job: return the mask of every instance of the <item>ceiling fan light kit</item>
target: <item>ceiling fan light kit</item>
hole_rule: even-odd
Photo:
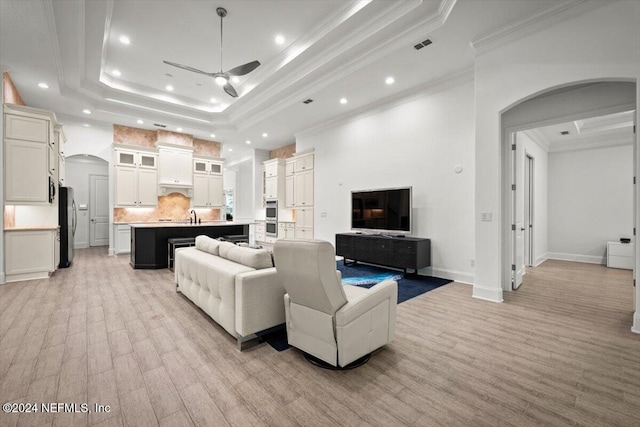
[[[216,10],[217,14],[220,18],[220,71],[212,73],[203,71],[192,67],[167,61],[162,61],[166,64],[189,71],[213,77],[216,84],[223,86],[224,91],[232,97],[239,97],[235,89],[230,83],[230,76],[242,76],[251,72],[259,66],[260,66],[260,62],[256,60],[233,68],[227,71],[223,71],[222,62],[223,40],[223,18],[227,16],[227,10],[219,6]]]

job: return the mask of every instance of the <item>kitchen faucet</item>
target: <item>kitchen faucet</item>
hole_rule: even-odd
[[[189,212],[193,214],[193,223],[196,224],[197,224],[197,215],[195,211],[195,209],[194,211],[193,209]]]

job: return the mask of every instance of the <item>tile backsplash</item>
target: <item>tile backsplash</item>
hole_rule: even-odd
[[[177,220],[189,218],[191,209],[190,204],[190,198],[178,193],[171,193],[167,195],[158,197],[158,206],[154,208],[114,208],[114,222],[158,221],[162,219],[168,219]],[[198,208],[196,210],[198,218],[204,220],[220,220],[220,209],[214,209]]]

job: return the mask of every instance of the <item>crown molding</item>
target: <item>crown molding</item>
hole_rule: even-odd
[[[581,139],[573,141],[555,144],[551,145],[549,152],[549,154],[556,153],[587,150],[632,145],[634,141],[633,135],[630,136],[605,139],[595,137],[587,139]]]
[[[58,83],[61,88],[65,83],[65,79],[61,56],[60,48],[59,46],[52,0],[46,0],[41,3],[46,21],[50,41],[52,49],[52,56],[55,67],[57,73]]]
[[[287,107],[293,102],[299,101],[300,97],[298,90],[291,90],[294,85],[331,62],[344,55],[356,46],[419,6],[423,2],[389,2],[387,6],[379,11],[371,18],[357,28],[352,30],[338,42],[325,47],[311,59],[297,66],[290,71],[281,75],[266,88],[243,103],[237,103],[230,107],[230,116],[232,120],[245,123],[239,124],[239,128],[247,128],[254,124]],[[352,58],[345,65],[341,65],[339,70],[334,70],[310,85],[305,85],[304,89],[306,93],[311,93],[324,87],[334,82],[337,76],[343,77],[348,71],[350,65],[356,60]],[[367,49],[357,57],[360,58],[372,54],[373,49]],[[292,94],[283,98],[282,93],[290,93]],[[338,26],[333,24],[330,29]],[[273,99],[279,99],[274,104]]]
[[[346,63],[317,79],[312,83],[304,86],[301,90],[308,94],[316,92],[334,83],[346,75],[357,71],[381,58],[406,44],[408,40],[417,40],[418,36],[422,40],[426,35],[443,25],[455,4],[455,0],[446,0],[441,3],[441,7],[436,12],[428,14],[381,44],[375,44],[370,48],[349,59]],[[246,129],[260,122],[300,101],[301,97],[301,91],[293,89],[289,95],[275,102],[271,99],[266,99],[261,103],[252,104],[251,110],[242,111],[237,114],[230,114],[231,121],[237,121],[239,130]],[[377,32],[401,17],[397,17],[383,24],[377,21],[370,22],[367,28],[367,37],[372,36],[368,32],[374,28]],[[362,29],[359,29],[359,36],[363,36]],[[321,54],[316,60],[323,61]],[[314,63],[314,69],[308,72],[317,71]],[[279,95],[281,90],[273,95]]]
[[[368,104],[346,115],[342,115],[336,118],[330,119],[295,133],[296,140],[300,137],[305,137],[358,120],[407,103],[428,95],[430,95],[473,81],[474,77],[474,72],[473,68],[468,68],[442,78],[416,87],[410,88],[393,96],[385,98],[380,101]]]
[[[528,137],[547,153],[550,151],[551,142],[536,128],[532,129],[526,130],[522,132]]]
[[[566,21],[603,6],[609,2],[594,0],[562,0],[549,7],[540,11],[534,13],[522,19],[510,23],[506,25],[484,34],[471,41],[470,45],[475,50],[477,54],[482,54],[541,30]]]

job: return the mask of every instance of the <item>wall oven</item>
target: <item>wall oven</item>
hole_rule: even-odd
[[[277,237],[278,233],[278,225],[277,221],[271,221],[267,220],[265,224],[265,234],[266,236]]]
[[[278,203],[275,199],[270,201],[266,201],[266,221],[270,221],[277,222],[278,218]]]

